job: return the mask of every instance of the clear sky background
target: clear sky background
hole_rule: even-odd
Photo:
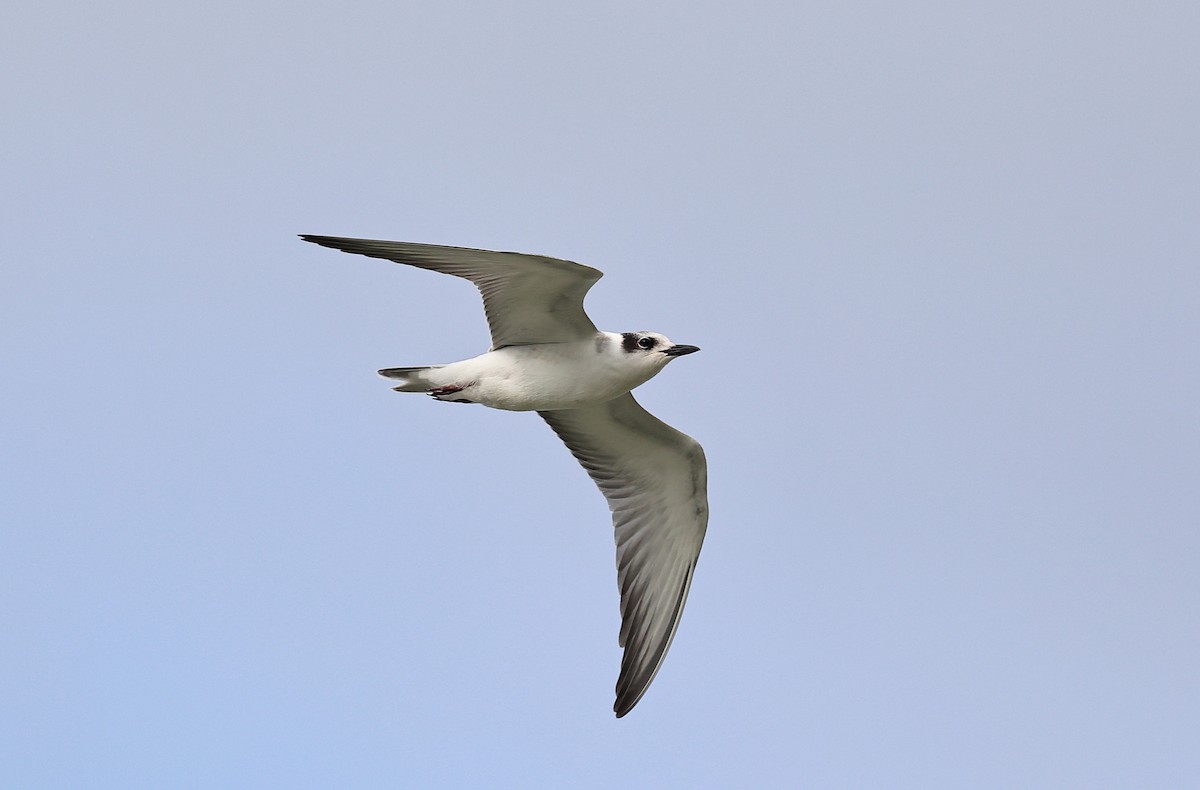
[[[679,3],[18,3],[2,12],[0,379],[0,786],[17,788],[451,787],[724,788],[1186,787],[1200,783],[1200,11],[1194,2]],[[712,519],[683,624],[659,678],[631,716],[614,720],[618,614],[611,526],[603,498],[539,418],[394,394],[376,368],[451,361],[484,351],[489,340],[476,292],[464,281],[302,244],[295,233],[362,236],[546,253],[604,269],[587,308],[605,330],[652,329],[703,348],[637,391],[645,406],[707,447]]]

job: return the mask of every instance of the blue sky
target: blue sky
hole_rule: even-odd
[[[17,6],[3,13],[3,281],[0,291],[0,785],[8,787],[1165,787],[1200,782],[1200,366],[1200,68],[1194,42],[1200,11],[1186,3],[556,4],[134,4]],[[603,498],[539,419],[393,394],[376,368],[452,361],[484,350],[488,335],[475,292],[463,281],[305,245],[295,233],[361,236],[545,253],[604,269],[587,309],[609,331],[652,329],[703,348],[637,391],[645,406],[705,444],[713,519],[680,631],[660,676],[636,710],[620,722],[610,712],[619,659],[613,541]]]

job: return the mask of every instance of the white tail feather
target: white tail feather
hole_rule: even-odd
[[[418,367],[404,367],[384,369],[378,371],[380,375],[400,382],[399,386],[392,388],[400,392],[425,392],[435,386],[428,378],[427,371],[434,370],[442,366],[420,366]]]

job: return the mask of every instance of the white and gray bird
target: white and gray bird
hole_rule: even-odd
[[[699,350],[696,346],[676,344],[661,334],[646,331],[617,333],[599,331],[583,310],[583,297],[603,272],[580,264],[542,256],[400,242],[303,235],[303,240],[346,252],[380,258],[469,279],[481,292],[492,338],[491,350],[475,358],[444,365],[383,369],[379,374],[400,382],[397,392],[424,392],[441,401],[473,403],[504,410],[537,411],[563,441],[606,497],[613,517],[622,620],[619,642],[624,649],[614,708],[620,718],[637,704],[658,672],[679,624],[708,522],[706,461],[699,443],[651,415],[636,402],[630,391],[656,375],[673,359]]]

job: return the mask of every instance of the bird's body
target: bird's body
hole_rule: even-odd
[[[630,391],[659,373],[673,358],[697,351],[695,346],[676,344],[657,332],[599,332],[583,310],[583,296],[602,273],[589,267],[548,257],[397,242],[305,235],[302,239],[336,249],[390,260],[470,279],[481,291],[493,341],[489,352],[451,364],[383,369],[379,373],[398,382],[397,391],[426,393],[441,401],[479,404],[507,411],[537,411],[577,458],[608,500],[615,528],[622,621],[620,644],[625,648],[614,710],[622,717],[639,701],[656,674],[677,629],[708,521],[706,462],[700,444],[644,411]]]
[[[646,364],[632,365],[622,346],[623,336],[617,333],[598,332],[595,339],[504,347],[463,361],[421,369],[389,369],[381,372],[386,376],[407,381],[398,391],[432,391],[438,400],[475,403],[502,410],[519,411],[572,409],[608,401],[637,387],[663,368],[669,357],[662,357],[660,365],[652,356]],[[392,374],[391,370],[410,371],[404,374]]]

